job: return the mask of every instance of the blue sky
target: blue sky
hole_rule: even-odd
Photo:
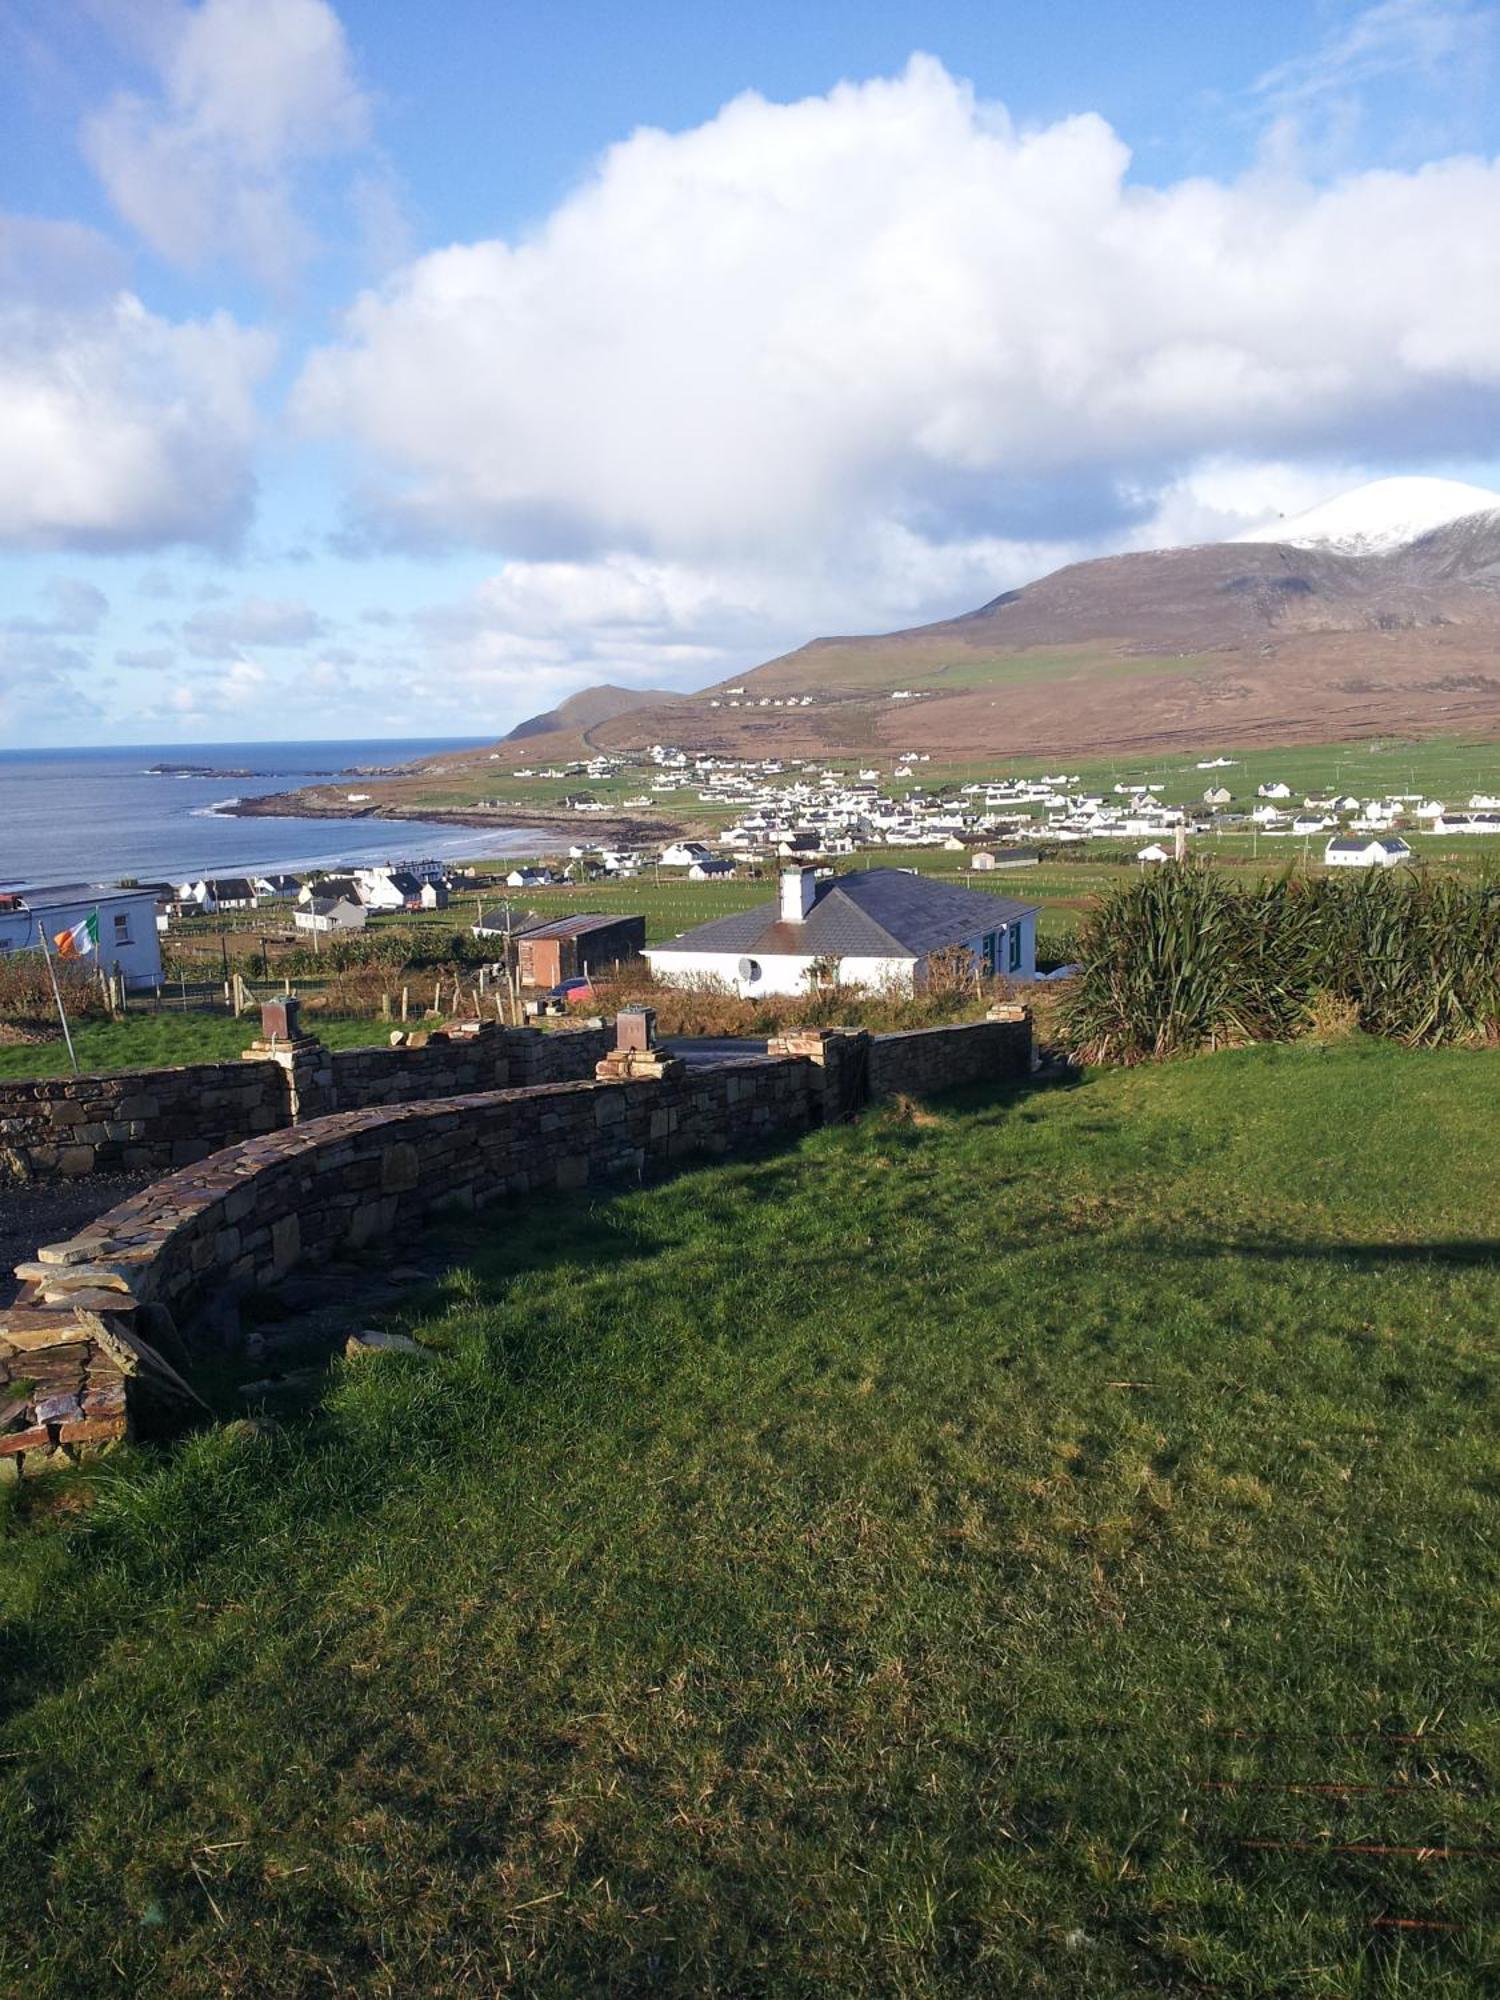
[[[0,738],[7,744],[497,732],[589,682],[700,686],[828,630],[880,629],[949,614],[1077,556],[1226,535],[1385,472],[1433,471],[1500,486],[1500,137],[1493,81],[1497,10],[1476,0],[1210,8],[1180,4],[695,5],[287,0],[11,0],[0,35]]]

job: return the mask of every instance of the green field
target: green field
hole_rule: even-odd
[[[990,757],[978,762],[922,765],[911,783],[890,781],[897,758],[890,749],[869,747],[822,759],[832,768],[853,768],[862,756],[878,765],[894,793],[904,795],[914,782],[926,785],[1062,772],[1079,777],[1080,789],[1107,792],[1115,782],[1161,782],[1168,803],[1197,803],[1208,786],[1223,782],[1242,805],[1252,804],[1258,784],[1280,780],[1291,785],[1298,801],[1306,793],[1333,789],[1363,797],[1418,790],[1454,802],[1478,791],[1500,794],[1500,742],[1474,738],[1432,738],[1243,749],[1208,746],[1196,751],[1090,760]],[[648,793],[656,766],[632,767],[613,779],[514,779],[508,759],[434,784],[407,802],[413,806],[453,807],[494,796],[525,807],[556,806],[570,793],[586,789],[618,811],[624,799]],[[1088,664],[1090,656],[1036,654],[996,663],[956,660],[942,676],[945,686],[987,685],[999,678],[1024,679]],[[734,819],[733,809],[701,805],[694,784],[675,794],[653,795],[649,814],[711,828]],[[1200,662],[1174,659],[1159,662],[1119,661],[1119,672],[1187,670]],[[590,815],[580,814],[557,834],[552,844],[589,840]],[[1222,753],[1235,760],[1230,768],[1199,772],[1197,763]]]
[[[115,1021],[87,1020],[73,1024],[73,1039],[81,1070],[86,1074],[236,1059],[258,1033],[258,1015],[236,1019],[230,1013],[166,1012],[158,1014],[133,1013]],[[60,1033],[56,1041],[0,1047],[0,1078],[67,1075],[70,1065]],[[314,1031],[331,1047],[361,1046],[387,1039],[390,1022],[317,1018]]]
[[[227,1423],[18,1502],[0,1552],[0,1992],[38,1995],[650,1993],[1480,1998],[1500,1986],[1497,1456],[1500,1389],[1496,1057],[1355,1043],[1269,1048],[876,1114],[778,1152],[605,1201],[509,1204],[453,1242],[451,1274],[393,1312],[433,1353],[336,1367],[318,1408],[261,1433]]]
[[[965,784],[993,777],[1034,777],[1044,772],[1078,777],[1081,791],[1107,793],[1114,783],[1162,783],[1164,800],[1170,804],[1197,803],[1207,787],[1222,784],[1233,792],[1237,806],[1253,806],[1258,784],[1280,781],[1291,786],[1296,804],[1307,794],[1334,790],[1363,798],[1416,790],[1451,802],[1464,800],[1475,791],[1500,794],[1500,741],[1471,738],[1377,739],[1365,742],[1244,749],[1209,745],[1191,752],[1096,760],[989,759],[973,765],[948,766],[939,774],[943,779]],[[1229,768],[1200,771],[1197,764],[1221,754],[1235,760]],[[936,766],[921,767],[927,777]]]

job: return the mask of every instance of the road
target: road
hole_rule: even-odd
[[[767,1054],[767,1043],[764,1039],[746,1038],[662,1037],[662,1044],[668,1051],[693,1066],[710,1066],[751,1056]]]

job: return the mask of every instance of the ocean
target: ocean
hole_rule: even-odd
[[[372,741],[144,745],[114,748],[0,751],[0,887],[112,882],[120,877],[180,881],[192,876],[349,865],[389,859],[515,853],[535,846],[534,832],[352,819],[240,819],[221,810],[233,799],[283,791],[360,766],[404,764],[442,751],[481,746],[493,738]],[[152,774],[152,764],[190,765],[255,774],[236,777]],[[349,791],[366,788],[351,779]]]

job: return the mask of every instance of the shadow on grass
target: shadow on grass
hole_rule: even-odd
[[[156,1584],[170,1597],[187,1577],[204,1576],[269,1534],[370,1519],[388,1497],[408,1489],[412,1466],[451,1465],[492,1450],[530,1384],[542,1395],[571,1378],[612,1328],[611,1313],[547,1311],[545,1288],[534,1312],[506,1315],[501,1309],[513,1284],[555,1276],[561,1291],[618,1271],[640,1300],[642,1266],[679,1248],[691,1232],[672,1227],[672,1211],[626,1206],[635,1192],[705,1184],[705,1195],[728,1212],[741,1205],[770,1206],[829,1169],[828,1158],[802,1152],[800,1132],[730,1156],[699,1156],[645,1180],[498,1204],[472,1218],[436,1219],[423,1231],[422,1255],[447,1259],[450,1269],[373,1315],[389,1323],[425,1324],[451,1315],[454,1339],[438,1339],[434,1361],[377,1360],[370,1395],[278,1414],[273,1428],[250,1436],[246,1425],[212,1426],[187,1445],[140,1446],[69,1483],[95,1488],[97,1504],[74,1517],[45,1494],[23,1496],[18,1530],[36,1503],[39,1524],[78,1539],[75,1555],[100,1571],[117,1570],[122,1583]],[[54,1618],[43,1599],[0,1625],[0,1718],[10,1718],[81,1677],[72,1613]],[[1018,1116],[1036,1092],[1028,1082],[935,1095],[932,1110],[996,1124]],[[896,1153],[928,1143],[933,1135],[876,1104],[864,1116],[879,1123],[879,1149]],[[90,1612],[96,1652],[114,1630],[116,1607],[97,1600]],[[636,1347],[639,1366],[669,1372],[676,1352],[669,1337],[647,1362]],[[723,1175],[711,1195],[705,1167]]]
[[[1334,1261],[1374,1272],[1395,1263],[1482,1269],[1500,1268],[1500,1241],[1482,1239],[1408,1243],[1364,1243],[1350,1242],[1302,1243],[1278,1240],[1207,1240],[1158,1236],[1143,1247],[1169,1257],[1219,1259],[1227,1256],[1264,1261]]]

